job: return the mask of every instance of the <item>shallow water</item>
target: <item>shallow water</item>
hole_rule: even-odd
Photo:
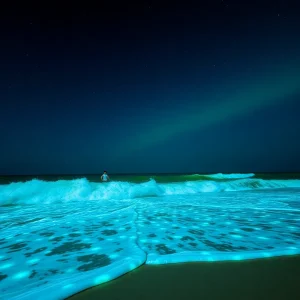
[[[0,229],[0,291],[4,299],[62,299],[88,287],[110,280],[143,264],[157,264],[196,261],[237,260],[284,255],[300,254],[300,180],[270,180],[255,178],[251,176],[233,176],[225,178],[219,175],[215,178],[158,183],[153,180],[138,184],[131,182],[92,183],[86,179],[66,180],[48,182],[37,180],[0,185]]]

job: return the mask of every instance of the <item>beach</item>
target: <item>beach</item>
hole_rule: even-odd
[[[69,300],[100,299],[146,299],[225,299],[256,299],[299,299],[300,291],[300,255],[294,256],[230,262],[205,262],[158,265],[145,265],[112,281],[86,290],[67,299]]]
[[[99,176],[78,178],[59,176],[32,178],[0,178],[0,202],[1,206],[0,223],[0,294],[3,299],[18,298],[24,300],[38,299],[53,300],[74,297],[112,299],[189,299],[291,299],[298,294],[300,242],[299,238],[300,226],[300,174],[225,174],[147,175],[110,176],[115,180],[104,183],[95,181]]]

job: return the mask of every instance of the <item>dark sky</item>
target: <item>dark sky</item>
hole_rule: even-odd
[[[101,173],[105,168],[110,173],[231,172],[300,171],[300,117],[300,5],[295,1],[234,1],[230,0],[186,1],[141,1],[137,4],[112,1],[110,5],[89,6],[72,4],[56,6],[34,5],[27,1],[25,6],[1,7],[0,88],[0,124],[2,137],[0,147],[0,174],[76,174]]]

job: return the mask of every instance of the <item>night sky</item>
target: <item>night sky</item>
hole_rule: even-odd
[[[0,24],[1,43],[0,52],[0,126],[1,130],[0,159],[0,174],[85,174],[100,173],[105,169],[110,173],[188,173],[279,172],[300,170],[300,5],[295,1],[227,1],[141,1],[137,4],[111,1],[111,5],[79,6],[73,3],[48,6],[43,3],[40,7],[27,2],[25,6],[1,7]]]

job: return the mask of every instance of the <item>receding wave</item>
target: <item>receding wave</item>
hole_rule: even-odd
[[[251,178],[252,174],[231,174],[233,179],[224,181],[212,180],[213,177],[230,179],[229,175],[219,174],[214,175],[206,175],[212,179],[194,181],[196,180],[168,183],[158,183],[153,179],[143,183],[138,183],[115,181],[104,183],[89,182],[86,178],[73,180],[62,180],[51,182],[34,179],[30,181],[13,183],[0,186],[0,205],[17,204],[26,204],[62,202],[74,200],[114,200],[133,199],[147,197],[157,197],[169,195],[184,195],[214,192],[226,192],[241,191],[259,189],[273,189],[295,187],[300,187],[300,180],[267,180]],[[236,179],[243,175],[245,178]]]

